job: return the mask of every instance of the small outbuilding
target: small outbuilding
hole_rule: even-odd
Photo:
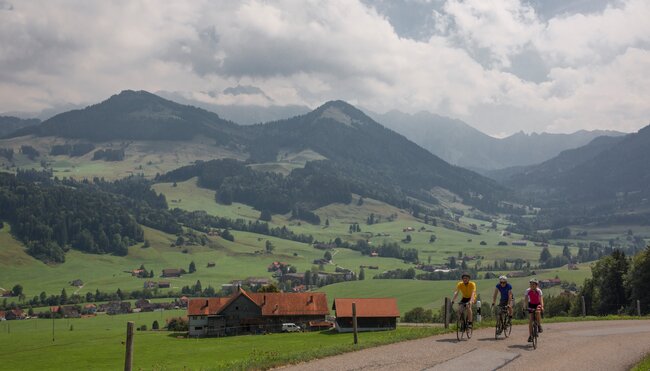
[[[352,303],[356,304],[357,328],[358,331],[371,331],[394,330],[397,324],[397,320],[400,316],[399,310],[397,306],[397,302],[395,298],[339,298],[334,300],[332,308],[335,312],[336,319],[335,326],[338,332],[353,332],[353,326]]]

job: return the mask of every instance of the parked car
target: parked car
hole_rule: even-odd
[[[283,323],[282,326],[282,332],[300,332],[301,330],[300,326],[297,325],[293,323]]]

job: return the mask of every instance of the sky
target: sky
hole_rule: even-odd
[[[175,93],[196,101],[225,105],[306,105],[312,109],[330,100],[341,99],[379,114],[394,109],[410,113],[425,111],[460,119],[486,133],[499,137],[519,131],[567,133],[579,130],[605,129],[632,132],[650,123],[650,0],[436,0],[388,1],[377,0],[171,1],[32,1],[0,0],[0,112],[30,112],[97,103],[125,89]]]

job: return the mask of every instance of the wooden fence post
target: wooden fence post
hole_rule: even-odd
[[[356,304],[354,301],[352,304],[353,328],[354,338],[354,342],[355,346],[358,342],[358,336],[357,319],[356,308]]]
[[[132,369],[133,344],[134,321],[128,321],[127,324],[126,345],[125,362],[124,371],[131,371]]]
[[[581,296],[582,310],[582,316],[585,317],[586,315],[586,308],[585,297],[583,296]]]
[[[449,328],[449,313],[449,298],[447,297],[445,297],[444,308],[444,318],[443,320],[444,324],[444,328]]]
[[[640,316],[641,316],[641,311],[640,300],[637,300],[636,303],[637,315]]]

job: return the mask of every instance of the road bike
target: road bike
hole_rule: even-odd
[[[532,315],[532,343],[533,349],[537,349],[539,330],[538,332],[539,324],[536,314],[536,310],[532,312],[529,308],[528,312],[531,317]]]
[[[495,309],[496,313],[496,322],[495,335],[495,339],[498,339],[499,335],[502,334],[507,338],[511,333],[512,329],[512,325],[510,317],[508,315],[507,305],[497,305]]]
[[[464,336],[467,336],[467,339],[470,339],[472,335],[472,327],[468,323],[468,315],[466,307],[472,304],[468,303],[459,303],[460,314],[457,318],[456,325],[456,333],[458,341],[462,340]]]

